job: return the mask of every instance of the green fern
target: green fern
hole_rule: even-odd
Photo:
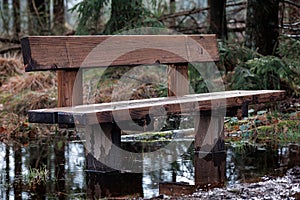
[[[218,44],[219,53],[220,57],[220,61],[221,65],[225,67],[227,71],[231,71],[232,70],[237,66],[251,59],[257,58],[261,57],[261,55],[255,51],[243,46],[244,45],[234,43],[224,42],[220,41]]]
[[[273,56],[264,56],[266,57],[252,59],[240,65],[235,69],[235,73],[233,77],[231,87],[234,89],[254,89],[252,90],[261,89],[288,89],[282,87],[282,81],[293,83],[295,79],[294,71],[289,68],[280,58]]]
[[[99,31],[100,18],[102,13],[101,10],[107,5],[109,1],[107,0],[85,0],[78,3],[68,11],[74,12],[77,11],[78,13],[78,28],[77,26],[76,34],[80,35],[95,34]]]
[[[80,2],[70,9],[71,12],[77,11],[79,13],[78,18],[78,26],[75,34],[83,35],[92,34],[117,34],[124,31],[129,30],[133,28],[138,28],[150,26],[153,27],[163,27],[162,23],[158,21],[154,14],[148,9],[144,5],[143,1],[139,0],[124,1],[120,0],[115,0],[111,1],[107,0],[85,0]],[[101,18],[105,13],[109,11],[107,8],[109,3],[111,3],[112,9],[118,10],[115,12],[111,12],[110,18],[106,24]]]

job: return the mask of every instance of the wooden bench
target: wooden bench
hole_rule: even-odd
[[[115,144],[119,144],[122,130],[129,120],[134,120],[154,119],[151,115],[158,116],[167,114],[184,115],[194,115],[195,133],[195,149],[203,151],[224,151],[224,137],[223,130],[224,116],[226,111],[241,109],[244,116],[247,116],[248,105],[253,104],[273,102],[281,100],[286,96],[284,91],[267,90],[257,91],[222,91],[200,94],[189,94],[188,69],[188,64],[215,62],[219,60],[217,45],[215,35],[146,35],[140,36],[133,35],[129,36],[73,36],[69,37],[57,36],[38,36],[26,37],[21,40],[22,51],[26,72],[53,70],[57,71],[58,93],[58,108],[33,110],[28,111],[29,122],[35,123],[68,124],[85,127],[94,135],[100,131],[96,128],[100,125],[105,135]],[[98,67],[103,68],[110,66],[115,67],[149,65],[159,65],[161,64],[168,65],[168,97],[123,101],[98,104],[82,105],[82,70]],[[111,148],[102,144],[104,149]],[[96,163],[89,163],[90,167]]]

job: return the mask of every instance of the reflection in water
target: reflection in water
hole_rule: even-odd
[[[27,199],[31,198],[36,199],[40,199],[51,198],[62,199],[74,197],[85,197],[85,186],[84,157],[83,146],[81,143],[71,142],[70,141],[66,142],[64,138],[50,138],[48,139],[32,142],[28,145],[22,145],[18,143],[14,143],[8,144],[0,143],[0,199]],[[32,169],[45,169],[47,172],[45,181]]]
[[[201,155],[195,155],[191,152],[181,157],[175,162],[159,170],[142,174],[119,173],[115,172],[107,173],[98,173],[85,170],[85,156],[84,147],[82,143],[75,141],[67,141],[63,138],[52,138],[40,141],[32,142],[26,146],[15,143],[8,144],[0,143],[0,199],[22,199],[35,198],[39,199],[52,198],[60,199],[118,197],[142,197],[149,198],[159,195],[159,188],[166,193],[170,190],[174,191],[177,187],[180,193],[184,193],[182,190],[189,192],[198,187],[220,186],[226,184],[228,185],[248,181],[254,181],[259,177],[267,175],[273,175],[286,169],[300,164],[300,149],[299,145],[291,145],[288,147],[280,147],[274,151],[269,150],[243,149],[242,151],[231,148],[228,148],[226,154],[213,155],[209,155],[203,158]],[[45,166],[48,171],[47,181],[39,184],[29,184],[27,178],[33,168],[41,169]],[[123,146],[131,146],[124,143]]]
[[[107,197],[121,197],[126,198],[141,197],[143,196],[142,179],[142,174],[127,173],[123,173],[113,172],[103,173],[87,172],[86,179],[88,187],[87,188],[87,195],[88,199],[96,198],[97,199]]]

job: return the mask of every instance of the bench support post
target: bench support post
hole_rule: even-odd
[[[217,116],[211,115],[211,112],[207,113],[201,112],[200,115],[196,115],[194,118],[195,134],[195,149],[196,151],[207,152],[224,152],[225,148],[224,141],[224,128],[223,130],[224,122],[224,117],[222,116]]]
[[[107,172],[112,171],[117,171],[109,167],[100,162],[97,158],[102,157],[100,158],[110,163],[115,161],[118,162],[120,158],[116,155],[112,153],[115,145],[119,147],[121,143],[121,131],[118,126],[114,123],[101,123],[99,128],[99,124],[87,126],[85,131],[86,147],[87,151],[86,152],[86,166],[87,170]],[[107,141],[110,140],[111,142]]]
[[[167,71],[168,77],[168,96],[175,96],[180,97],[189,94],[189,90],[188,71],[188,63],[178,63],[180,64],[176,64],[168,65],[168,73]],[[168,123],[171,129],[178,129],[180,124],[180,120],[181,116],[176,114],[175,113],[167,118]],[[177,106],[179,105],[175,105],[173,106]]]
[[[189,93],[188,71],[188,63],[184,63],[180,64],[176,64],[168,65],[168,96],[183,96]]]
[[[65,107],[83,104],[83,100],[82,93],[83,95],[82,78],[82,71],[77,69],[73,69],[75,70],[58,70],[57,72],[58,92],[58,107]],[[73,90],[74,86],[77,89]]]
[[[195,175],[195,184],[196,188],[211,187],[211,188],[216,187],[220,187],[224,186],[226,178],[226,154],[225,152],[222,152],[218,153],[206,154],[202,155],[201,153],[197,154],[196,153],[194,157]]]
[[[194,119],[195,129],[195,149],[196,151],[194,159],[195,165],[195,184],[196,188],[207,186],[215,187],[216,186],[223,186],[225,182],[225,175],[226,157],[224,137],[224,116],[213,115],[211,111],[209,112],[201,112],[200,115],[196,115]]]

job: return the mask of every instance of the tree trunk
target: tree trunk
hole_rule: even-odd
[[[14,174],[15,177],[13,185],[14,191],[14,199],[17,200],[22,200],[22,187],[20,184],[19,179],[22,174],[22,152],[21,145],[16,143],[13,144],[14,156],[14,167],[15,165]]]
[[[14,1],[13,2],[13,11],[14,19],[13,24],[14,32],[14,36],[17,40],[19,38],[19,34],[21,30],[20,19],[20,1],[16,0]]]
[[[28,0],[28,4],[31,15],[31,18],[29,26],[29,33],[32,34],[45,34],[45,35],[49,34],[49,28],[50,17],[49,10],[50,10],[48,7],[49,0]]]
[[[279,22],[278,18],[279,4],[279,0],[248,0],[247,11],[246,34],[245,41],[245,45],[250,48],[257,51],[263,55],[270,55],[274,54],[274,52],[277,46],[278,42],[279,29],[278,28]]]
[[[227,30],[226,11],[226,0],[208,0],[208,2],[210,9],[209,19],[210,21],[210,26],[209,30],[211,33],[215,33],[219,39],[227,39]]]
[[[3,13],[0,13],[1,19],[3,23],[3,28],[5,33],[8,34],[9,32],[9,9],[8,0],[3,0],[3,6],[1,12]]]
[[[174,14],[176,11],[176,1],[174,0],[170,0],[170,14]],[[170,23],[170,27],[173,28],[175,27],[176,23],[176,18],[171,18],[170,21],[171,19]]]
[[[111,7],[112,7],[110,20],[108,22],[104,31],[104,34],[112,34],[124,28],[134,28],[141,19],[140,18],[143,7],[142,4],[142,0],[126,0],[128,1],[120,0],[112,0]]]
[[[65,23],[64,12],[64,0],[54,0],[53,5],[53,12],[54,16],[53,21],[53,31],[57,34],[63,34],[65,32],[65,28],[64,23]]]

